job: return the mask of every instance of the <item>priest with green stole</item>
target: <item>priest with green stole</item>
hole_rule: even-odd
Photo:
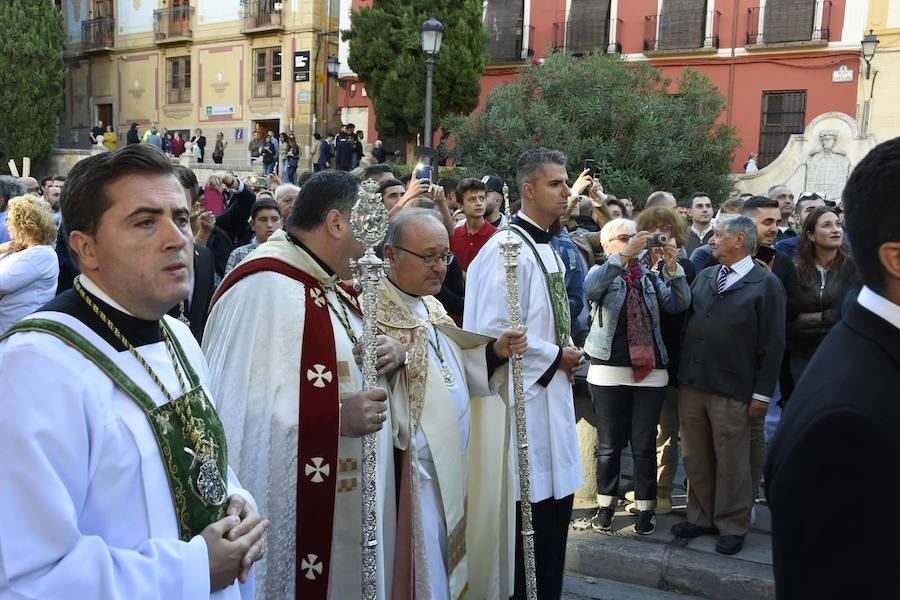
[[[385,242],[384,256],[389,265],[379,304],[379,325],[383,331],[401,342],[408,352],[405,378],[399,378],[391,396],[394,445],[398,454],[398,518],[393,580],[394,598],[458,599],[465,595],[474,598],[508,598],[512,565],[509,533],[515,518],[510,513],[513,476],[507,464],[506,407],[498,392],[507,379],[506,361],[514,353],[523,354],[528,347],[524,330],[503,330],[496,339],[466,332],[456,327],[434,295],[440,290],[449,263],[453,260],[446,229],[433,210],[406,207],[391,219]]]
[[[211,397],[208,370],[202,352],[187,326],[165,313],[188,296],[192,279],[193,247],[188,201],[171,163],[158,149],[142,143],[82,160],[70,172],[61,202],[69,249],[81,272],[73,286],[36,313],[15,324],[0,340],[0,484],[4,507],[0,519],[0,598],[72,598],[196,600],[202,598],[237,600],[254,597],[251,565],[263,555],[262,536],[269,523],[259,518],[250,494],[240,488],[228,465],[228,445]]]

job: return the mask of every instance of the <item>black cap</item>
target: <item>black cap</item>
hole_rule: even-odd
[[[498,193],[502,195],[503,191],[503,180],[495,175],[485,175],[481,180],[486,187],[486,191]]]

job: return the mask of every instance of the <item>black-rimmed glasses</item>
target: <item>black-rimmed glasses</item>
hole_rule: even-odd
[[[408,253],[420,259],[426,267],[432,267],[437,263],[438,259],[448,266],[452,263],[454,256],[449,250],[441,254],[437,254],[431,253],[426,255],[422,255],[398,245],[394,245],[395,248]]]

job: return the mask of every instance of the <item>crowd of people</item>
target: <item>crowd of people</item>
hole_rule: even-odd
[[[63,590],[79,597],[355,598],[361,595],[362,548],[372,548],[377,598],[526,597],[514,402],[525,402],[538,598],[560,598],[574,494],[584,484],[574,412],[574,378],[586,377],[597,425],[596,466],[597,509],[590,528],[611,532],[623,497],[622,454],[629,445],[634,457],[634,490],[627,495],[636,534],[653,534],[657,515],[670,513],[679,446],[688,480],[686,518],[670,529],[680,539],[714,534],[719,554],[741,553],[762,489],[772,504],[778,589],[803,590],[815,573],[812,558],[832,551],[807,545],[831,519],[812,503],[860,467],[862,482],[874,485],[900,454],[896,425],[900,412],[882,405],[870,364],[886,385],[900,377],[900,212],[892,196],[900,162],[900,138],[876,147],[853,172],[842,200],[782,186],[721,200],[699,190],[681,199],[662,189],[642,200],[608,190],[589,168],[571,178],[565,153],[541,148],[524,152],[516,163],[512,211],[502,177],[397,177],[349,124],[313,148],[314,170],[297,174],[300,149],[293,135],[255,134],[248,151],[269,176],[262,181],[221,172],[204,181],[166,156],[192,142],[203,160],[205,141],[199,128],[189,143],[151,128],[139,144],[134,126],[125,148],[84,158],[65,178],[0,178],[0,446],[5,457],[0,476],[10,518],[0,519],[0,591],[45,598]],[[390,221],[378,254],[386,261],[377,315],[363,315],[354,265],[364,252],[349,219],[364,180],[373,180]],[[375,540],[361,533],[362,436],[376,435]],[[854,538],[852,562],[858,573],[889,560],[877,527]],[[361,341],[366,318],[378,320],[377,388],[363,390]],[[522,328],[512,329],[503,242],[518,240],[517,296]],[[515,397],[510,358],[521,357],[523,397]],[[866,589],[886,589],[883,575],[869,578]],[[856,370],[840,368],[843,343]],[[100,122],[91,138],[107,143]],[[831,444],[867,465],[850,463]],[[214,162],[224,150],[219,133]]]

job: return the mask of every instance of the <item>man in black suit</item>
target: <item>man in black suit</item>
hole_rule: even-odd
[[[897,202],[897,191],[900,187],[900,137],[875,147],[855,168],[843,192],[845,220],[860,278],[865,286],[843,320],[830,331],[800,379],[773,442],[766,470],[767,494],[772,514],[776,593],[778,599],[809,598],[889,598],[897,593],[897,565],[900,560],[900,521],[896,511],[900,482],[895,473],[900,462],[900,286],[900,206]],[[862,499],[869,505],[854,523],[850,509]]]
[[[718,222],[711,243],[720,266],[707,268],[698,275],[692,286],[692,303],[688,313],[681,356],[679,405],[684,465],[689,480],[687,520],[672,526],[672,533],[685,539],[707,534],[721,534],[715,550],[723,554],[735,554],[742,549],[745,535],[749,529],[752,504],[750,458],[750,419],[765,415],[775,387],[785,342],[785,297],[783,287],[774,275],[753,260],[752,253],[757,246],[755,221],[745,216],[723,218]]]

